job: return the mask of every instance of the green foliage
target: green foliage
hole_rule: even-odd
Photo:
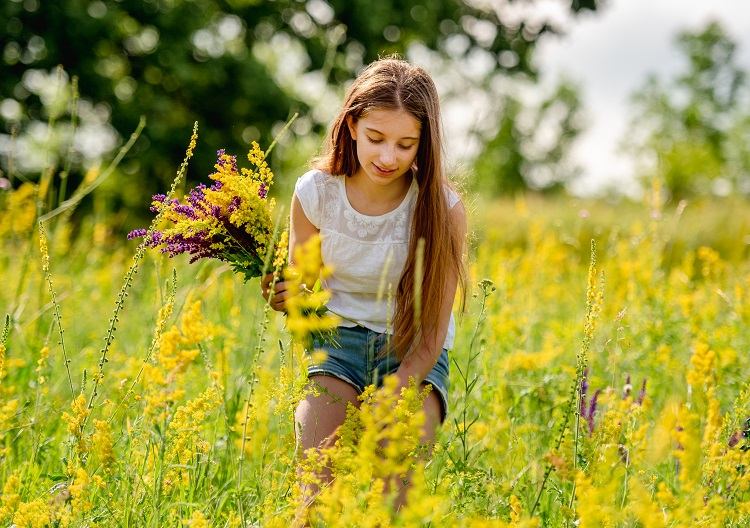
[[[567,154],[572,143],[582,130],[581,101],[576,87],[564,81],[538,104],[524,104],[521,99],[513,95],[503,95],[497,132],[485,145],[475,162],[472,182],[474,190],[493,196],[519,193],[529,188],[551,190],[559,190],[564,183],[572,180],[579,173],[578,168],[570,165]]]
[[[676,199],[701,194],[717,193],[726,194],[732,191],[748,192],[750,188],[750,151],[747,146],[750,135],[750,114],[745,107],[750,91],[746,81],[747,73],[736,62],[736,44],[718,22],[711,22],[699,31],[684,31],[677,36],[676,45],[688,64],[686,70],[668,81],[652,76],[633,98],[637,112],[632,124],[627,147],[641,159],[649,160],[652,166],[641,168],[642,178],[646,180],[655,177],[664,182],[667,191]]]
[[[0,5],[0,43],[2,71],[0,78],[0,100],[11,100],[0,116],[0,126],[6,134],[16,127],[21,158],[16,160],[15,170],[31,178],[45,167],[71,160],[71,179],[80,181],[86,169],[111,153],[123,137],[135,130],[142,114],[149,123],[142,137],[120,167],[130,185],[111,189],[113,206],[127,209],[146,202],[147,195],[165,189],[181,156],[183,138],[195,120],[201,124],[203,141],[196,152],[198,178],[210,171],[217,148],[241,152],[251,139],[267,144],[294,111],[302,115],[293,129],[299,136],[320,133],[328,122],[338,90],[364,64],[388,52],[404,53],[411,44],[420,44],[461,61],[480,48],[494,58],[496,70],[534,74],[531,56],[537,38],[553,29],[549,24],[504,21],[490,5],[459,0],[428,0],[418,3],[401,0],[351,1],[171,0],[117,1],[64,0],[53,2],[10,0]],[[45,136],[43,123],[74,112],[67,83],[77,78],[81,119],[78,128],[94,140],[106,139],[103,153],[93,148],[91,141],[72,141],[75,119],[65,118]],[[274,154],[276,167],[288,158],[298,165],[317,148],[308,141],[302,147],[305,156],[299,157],[299,148],[288,139]],[[572,3],[572,12],[596,8],[596,1]],[[8,149],[4,149],[3,170],[11,172]],[[462,43],[459,50],[445,51],[449,41]],[[57,76],[53,71],[60,64],[67,73]],[[32,154],[42,160],[31,164]]]

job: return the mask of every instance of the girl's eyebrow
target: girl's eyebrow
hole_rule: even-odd
[[[366,127],[367,132],[373,132],[382,135],[386,135],[384,134],[378,130],[370,127]],[[412,140],[417,141],[420,139],[417,137],[403,137],[399,139],[402,140]]]

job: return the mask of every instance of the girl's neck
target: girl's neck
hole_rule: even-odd
[[[359,212],[369,215],[377,215],[384,214],[393,210],[404,200],[411,184],[412,176],[410,171],[387,185],[379,185],[372,182],[359,170],[354,175],[345,178],[345,187],[350,204]]]

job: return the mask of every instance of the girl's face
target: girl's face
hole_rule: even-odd
[[[347,123],[352,137],[356,142],[357,157],[360,165],[359,171],[374,183],[380,185],[388,185],[400,179],[410,169],[416,157],[420,136],[421,123],[412,115],[404,110],[375,109],[368,112],[355,121],[351,116],[347,116]]]

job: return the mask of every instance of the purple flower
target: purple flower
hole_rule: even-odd
[[[163,203],[166,199],[167,198],[166,195],[162,194],[157,194],[152,196],[152,201],[161,202]]]
[[[236,196],[232,199],[232,200],[230,204],[227,208],[228,213],[230,213],[230,214],[235,211],[240,207],[241,203],[240,197]]]
[[[595,425],[594,422],[594,416],[596,412],[598,399],[601,389],[595,390],[595,392],[591,400],[587,414],[586,418],[588,423],[589,433],[593,433]]]
[[[580,391],[580,413],[585,416],[586,397],[589,384],[588,383],[588,368],[584,370],[581,382]]]
[[[195,211],[191,206],[187,205],[179,204],[174,207],[174,211],[187,217],[193,219],[197,219],[198,217]]]
[[[194,207],[202,210],[203,200],[205,196],[204,191],[207,187],[201,183],[191,190],[187,198],[188,202]]]
[[[258,194],[260,198],[264,199],[267,197],[268,191],[267,187],[265,183],[261,183],[259,189]]]
[[[147,230],[143,228],[138,228],[140,229],[135,229],[128,233],[127,238],[129,240],[131,240],[135,238],[142,237],[146,236],[147,232]]]
[[[155,247],[161,243],[163,237],[163,233],[159,231],[155,231],[151,233],[151,238],[147,241],[147,245],[151,247]]]
[[[637,397],[636,402],[638,405],[642,405],[645,397],[646,391],[646,387],[647,379],[644,379],[641,388]]]

